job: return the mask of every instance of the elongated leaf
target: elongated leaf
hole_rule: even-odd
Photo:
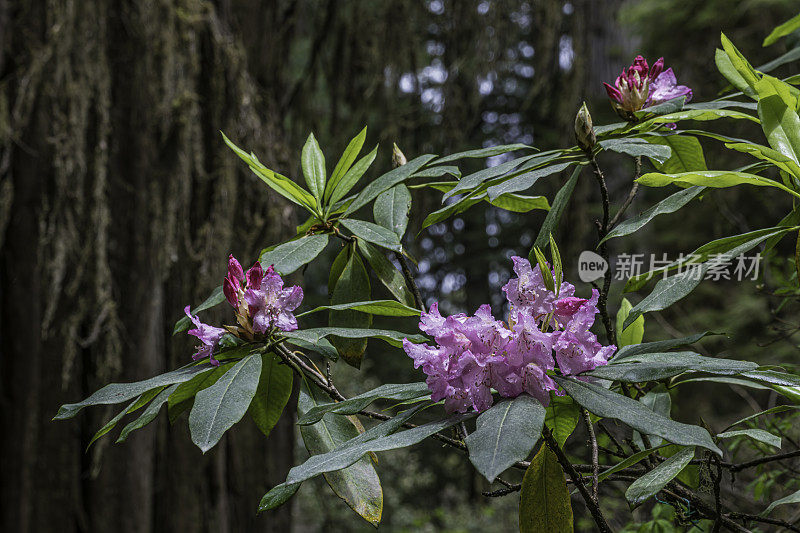
[[[762,44],[765,47],[773,44],[783,37],[799,29],[800,29],[800,13],[792,18],[776,27],[772,31],[764,40]]]
[[[206,368],[206,372],[197,375],[188,381],[179,384],[178,388],[168,397],[168,407],[170,422],[174,423],[178,416],[190,407],[197,392],[206,388],[212,385],[225,373],[232,367],[234,363],[223,363],[217,367]]]
[[[206,300],[198,306],[191,308],[191,313],[196,314],[213,307],[225,301],[225,297],[221,286],[217,286],[212,292]],[[188,330],[191,324],[190,319],[186,316],[184,316],[177,321],[174,327],[173,335]]]
[[[775,508],[781,505],[790,504],[795,504],[800,503],[800,490],[799,490],[785,497],[775,501],[770,504],[761,514],[761,516],[766,516],[770,514]]]
[[[724,50],[733,66],[741,77],[747,84],[750,88],[754,88],[755,84],[759,79],[759,75],[741,53],[723,33],[721,36],[721,42]]]
[[[354,301],[364,301],[370,299],[370,284],[368,274],[355,246],[351,246],[351,252],[348,260],[335,284],[331,298],[332,305]],[[367,338],[345,337],[334,335],[329,339],[340,355],[349,365],[359,368],[367,345]],[[356,328],[369,328],[372,323],[372,315],[354,310],[329,310],[329,324],[333,327]]]
[[[324,156],[314,135],[310,133],[301,153],[301,164],[304,176],[309,189],[317,201],[317,205],[321,204],[322,197],[325,189],[326,179],[326,172]]]
[[[655,446],[655,447],[637,452],[621,461],[615,465],[601,472],[597,479],[601,482],[613,474],[636,464],[640,462],[650,455],[656,452],[662,446]]]
[[[400,240],[404,234],[408,224],[411,205],[411,197],[409,189],[402,183],[380,194],[376,199],[373,205],[373,216],[376,223],[381,226],[394,232]]]
[[[340,402],[319,404],[298,418],[297,424],[302,425],[313,424],[321,420],[326,413],[333,413],[347,415],[356,414],[378,399],[398,400],[402,401],[430,397],[430,391],[426,383],[413,383],[409,384],[384,384],[372,390]]]
[[[329,236],[325,234],[307,236],[282,244],[271,250],[261,254],[260,261],[265,268],[270,265],[274,265],[275,270],[284,275],[288,275],[311,261],[319,255],[328,243]]]
[[[315,343],[311,343],[303,339],[295,338],[291,339],[287,339],[287,343],[291,344],[299,348],[315,352],[332,361],[338,360],[338,353],[336,349],[327,339],[323,338],[319,339]]]
[[[763,73],[770,72],[783,65],[800,59],[800,47],[795,47],[784,54],[758,67],[757,70]],[[784,79],[785,82],[796,85],[800,82],[797,75],[795,75]]]
[[[666,146],[670,148],[671,154],[667,160],[660,162],[653,160],[654,165],[659,172],[670,174],[674,173],[694,171],[705,171],[707,168],[702,147],[696,137],[676,134],[677,135],[659,136],[651,136],[647,137],[647,141],[652,144],[657,144]]]
[[[702,339],[703,337],[717,334],[709,332],[704,332],[681,338],[658,341],[623,347],[616,353],[612,359],[614,361],[621,360],[629,356],[651,353],[655,353],[664,352],[668,350],[692,344]]]
[[[653,125],[674,123],[686,120],[705,121],[710,121],[722,118],[728,118],[742,120],[747,120],[758,123],[759,119],[749,114],[731,109],[688,109],[660,116],[653,118],[635,125],[634,128],[639,129],[644,129]]]
[[[670,442],[686,446],[701,446],[721,456],[722,452],[714,443],[707,431],[700,427],[677,422],[657,414],[637,401],[594,384],[562,376],[554,376],[554,380],[578,403],[597,416],[619,420],[641,433],[659,436]]]
[[[348,194],[366,172],[376,158],[378,145],[372,151],[357,161],[335,185],[332,189],[329,201],[329,205],[333,206]],[[330,213],[336,212],[336,209],[331,208]]]
[[[256,425],[265,436],[269,436],[272,429],[278,421],[291,395],[293,378],[292,368],[282,363],[282,360],[276,355],[272,353],[264,353],[262,357],[261,373],[255,395],[249,407],[249,412]]]
[[[661,310],[666,308],[687,295],[698,285],[714,261],[709,261],[688,269],[681,273],[658,281],[653,291],[633,308],[625,321],[624,326],[628,326],[642,314],[646,312]],[[736,257],[752,248],[764,240],[772,236],[788,230],[788,228],[773,228],[772,231],[764,231],[750,232],[757,235],[746,234],[749,239],[737,246],[718,252],[728,254],[732,257]]]
[[[479,415],[476,431],[468,435],[465,441],[469,452],[470,460],[477,470],[491,483],[500,474],[516,462],[523,460],[529,455],[539,438],[545,418],[545,409],[539,401],[524,393],[516,398],[501,401]]]
[[[340,158],[331,175],[325,188],[324,199],[326,204],[329,203],[332,194],[338,184],[350,169],[358,156],[362,148],[366,138],[367,127],[364,127],[357,136],[351,140]]]
[[[726,143],[725,146],[730,149],[749,154],[757,158],[771,163],[780,169],[800,179],[800,166],[791,158],[772,148],[757,144],[751,143]]]
[[[563,212],[571,197],[580,174],[583,168],[582,166],[578,166],[573,172],[569,179],[561,188],[554,198],[551,209],[546,216],[529,255],[531,261],[535,260],[533,248],[537,247],[544,250],[549,243],[550,234],[555,234]]]
[[[429,341],[426,337],[418,334],[408,334],[390,330],[361,328],[324,327],[322,328],[311,328],[282,333],[283,336],[292,339],[300,339],[310,342],[316,342],[320,339],[333,335],[346,338],[361,339],[374,338],[382,340],[393,346],[402,347],[402,342],[404,338],[416,343]]]
[[[106,434],[114,428],[124,416],[133,410],[139,398],[137,398],[112,418],[102,427],[95,433],[87,445],[87,451],[94,442]]]
[[[325,479],[331,489],[357,513],[370,523],[376,526],[380,522],[383,506],[383,494],[379,478],[369,457],[359,457],[344,469],[326,472]],[[349,418],[337,415],[326,415],[324,419],[313,425],[299,427],[306,449],[312,454],[312,458],[327,454],[345,442],[359,436],[359,430]],[[304,379],[302,379],[298,401],[298,414],[301,416],[321,403],[321,393]],[[299,481],[287,478],[286,485],[292,485]]]
[[[549,210],[550,206],[546,197],[542,196],[526,196],[512,193],[508,193],[498,197],[489,203],[493,206],[513,212],[523,213],[535,210]]]
[[[704,372],[721,375],[734,375],[753,370],[759,367],[757,363],[721,358],[706,357],[690,352],[668,352],[666,353],[653,353],[629,356],[624,358],[616,358],[611,364],[596,368],[588,374],[598,378],[635,383],[647,381],[657,381],[672,377],[689,371]]]
[[[436,161],[437,165],[447,162],[453,161],[464,158],[482,158],[494,156],[517,150],[530,149],[536,149],[532,147],[524,144],[515,144],[501,145],[479,149],[470,150],[449,155],[441,158]]]
[[[786,187],[780,182],[745,172],[723,171],[706,171],[702,172],[688,172],[673,174],[648,173],[635,180],[643,185],[653,187],[661,187],[672,184],[687,187],[693,185],[697,185],[715,188],[725,188],[744,184],[762,187],[772,187],[780,189],[800,198],[800,194]]]
[[[660,215],[669,214],[675,212],[703,192],[707,188],[700,186],[693,186],[675,193],[638,215],[624,221],[618,225],[601,240],[601,243],[613,238],[619,237],[631,234],[637,231],[656,217]]]
[[[684,448],[632,483],[626,491],[625,496],[632,506],[637,506],[660,491],[686,467],[694,456],[694,446]]]
[[[398,235],[393,231],[377,224],[355,219],[342,219],[341,224],[353,233],[357,237],[371,243],[396,252],[402,252],[402,247],[400,243]]]
[[[301,313],[298,317],[324,310],[341,310],[350,309],[376,315],[387,316],[420,316],[420,311],[399,302],[392,300],[373,300],[375,301],[354,302],[332,305],[320,306],[312,310]]]
[[[725,432],[726,431],[735,426],[755,419],[765,415],[794,410],[800,409],[800,406],[792,405],[780,405],[759,412],[748,416],[738,420],[732,423],[725,428]]]
[[[281,483],[273,488],[263,496],[259,504],[258,511],[260,513],[265,511],[274,509],[282,505],[294,495],[300,487],[300,483],[291,484]]]
[[[526,190],[532,187],[539,178],[555,174],[564,170],[575,164],[575,161],[560,163],[538,169],[533,170],[491,186],[487,190],[489,200],[493,201],[502,196],[508,193],[513,193]]]
[[[743,76],[739,73],[728,55],[724,50],[716,49],[715,54],[715,63],[719,71],[735,88],[752,98],[755,98],[755,91],[748,83]]]
[[[257,389],[261,370],[262,360],[260,354],[251,354],[239,361],[213,385],[197,393],[189,418],[189,426],[192,440],[204,453],[211,449],[221,438],[225,432],[242,418],[248,409]]]
[[[659,163],[663,163],[671,156],[671,148],[667,145],[661,145],[653,144],[644,139],[634,137],[630,138],[610,139],[597,142],[604,149],[632,156],[645,156]]]
[[[551,392],[550,403],[546,409],[545,425],[551,430],[554,438],[557,442],[559,447],[563,448],[566,441],[576,428],[579,419],[580,413],[578,408],[574,401],[568,396],[558,396]]]
[[[644,317],[641,316],[632,324],[626,328],[623,327],[624,322],[633,307],[626,297],[622,299],[620,308],[616,316],[617,344],[618,348],[630,345],[640,344],[644,334]]]
[[[741,436],[745,436],[773,447],[780,449],[781,447],[781,438],[778,436],[764,430],[752,428],[747,429],[727,431],[717,435],[718,438],[733,438]]]
[[[174,384],[163,389],[153,400],[138,418],[124,427],[119,436],[116,442],[119,443],[126,441],[130,433],[145,426],[154,420],[158,414],[162,406],[167,402],[170,395],[176,391],[180,384]]]
[[[634,112],[634,116],[639,120],[648,118],[652,116],[658,116],[682,110],[686,101],[686,96],[681,96]]]
[[[564,473],[554,453],[546,446],[542,446],[526,471],[523,479],[519,507],[520,533],[573,533],[573,515],[569,493],[566,484]]]
[[[762,79],[755,84],[755,89],[759,98],[758,103],[758,112],[761,119],[763,129],[770,146],[796,163],[800,162],[800,116],[798,116],[798,98],[793,95],[791,86],[769,75],[764,75]]]
[[[357,244],[359,250],[363,255],[378,278],[395,298],[400,302],[408,306],[415,306],[414,299],[408,287],[402,274],[385,255],[383,250],[376,247],[360,239]]]
[[[409,178],[431,160],[436,156],[427,154],[418,157],[399,167],[383,175],[367,185],[358,195],[343,214],[344,218],[372,201],[383,192],[403,182]]]
[[[671,411],[671,397],[669,391],[662,383],[637,399],[654,412],[670,419]],[[641,448],[639,449],[644,449],[648,447],[643,441],[641,434],[637,431],[633,431],[633,441]],[[662,441],[661,437],[650,435],[648,440],[652,446],[657,446],[661,445]]]
[[[536,162],[539,158],[544,157],[548,160],[557,158],[560,154],[556,153],[547,155],[542,154],[536,155],[532,155],[514,159],[495,166],[486,168],[472,174],[465,176],[456,183],[454,187],[443,195],[442,202],[444,203],[448,198],[474,189],[490,179],[505,175],[512,172],[518,168],[524,163],[531,161]]]
[[[128,383],[113,383],[103,387],[81,402],[62,405],[53,420],[73,418],[83,408],[92,405],[102,405],[122,403],[153,389],[190,380],[197,374],[209,370],[209,365],[197,365],[184,367],[143,381]]]

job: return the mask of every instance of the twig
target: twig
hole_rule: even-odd
[[[598,299],[598,306],[605,328],[608,342],[616,345],[616,337],[607,308],[607,298],[611,283],[612,276],[607,245],[604,241],[600,246],[600,254],[606,262],[608,266],[604,275],[604,283]],[[602,172],[594,156],[590,155],[590,161],[600,188],[603,208],[603,216],[602,223],[598,222],[598,236],[601,241],[609,231],[609,196],[607,186]]]
[[[750,514],[733,512],[726,515],[728,518],[746,521],[752,521],[781,526],[787,530],[796,532],[800,532],[800,528],[784,520],[768,518]]]
[[[401,266],[402,272],[407,284],[410,286],[417,308],[426,313],[426,308],[417,285],[408,265],[408,263],[404,255],[400,252],[395,252],[395,255]]]
[[[742,463],[737,464],[721,463],[724,468],[728,468],[732,472],[736,472],[770,462],[788,459],[800,456],[800,450],[795,450],[795,451],[763,457]]]
[[[611,220],[608,227],[609,231],[617,225],[624,213],[630,205],[638,192],[639,184],[635,179],[638,179],[641,173],[642,163],[641,156],[637,156],[635,159],[635,172],[633,185],[626,199],[615,215]]]
[[[590,439],[591,449],[592,453],[591,457],[592,471],[592,498],[596,504],[598,501],[599,469],[598,445],[595,433],[589,413],[585,408],[581,408],[582,415],[587,428]]]
[[[709,462],[714,462],[716,467],[715,470],[711,470],[709,463],[709,467],[709,472],[710,470],[714,486],[714,496],[716,517],[713,526],[712,533],[719,533],[722,523],[721,501],[720,490],[720,485],[722,477],[722,468],[719,459],[715,454],[710,454]]]

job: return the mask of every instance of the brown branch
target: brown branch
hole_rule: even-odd
[[[404,255],[400,252],[395,252],[395,255],[401,265],[402,273],[407,283],[410,287],[416,304],[418,309],[425,313],[427,312],[420,291],[411,272],[407,261]]]
[[[746,521],[760,522],[772,525],[777,525],[794,532],[800,532],[800,528],[784,520],[768,518],[750,514],[733,512],[726,515],[728,518]]]
[[[639,184],[635,179],[638,179],[641,173],[642,163],[641,156],[636,156],[635,161],[636,166],[633,185],[626,199],[615,215],[611,220],[608,227],[609,231],[617,225],[624,213],[630,205],[638,192]]]
[[[581,408],[581,412],[583,416],[584,423],[586,424],[590,440],[591,449],[592,479],[592,495],[593,499],[597,504],[598,500],[599,470],[598,444],[595,433],[589,413],[585,408]]]
[[[607,308],[607,299],[610,288],[612,276],[607,245],[604,241],[600,246],[600,254],[606,262],[608,266],[604,275],[604,282],[598,298],[598,308],[605,327],[608,342],[616,345],[616,337]],[[599,239],[601,240],[605,237],[609,230],[609,196],[607,186],[602,172],[593,154],[588,155],[600,188],[603,210],[603,215],[602,222],[597,222]]]

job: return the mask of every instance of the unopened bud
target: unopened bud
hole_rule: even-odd
[[[394,168],[399,167],[406,164],[407,160],[405,156],[399,148],[395,142],[393,145],[392,162]]]
[[[591,151],[596,143],[596,137],[593,129],[592,118],[584,101],[576,116],[575,123],[575,134],[578,145],[585,151]]]

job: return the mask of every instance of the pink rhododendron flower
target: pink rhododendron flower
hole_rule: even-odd
[[[634,59],[633,64],[622,72],[613,85],[603,83],[617,113],[625,119],[630,120],[634,118],[634,112],[652,106],[683,96],[689,101],[692,97],[692,90],[688,87],[678,84],[674,73],[671,68],[664,69],[664,61],[661,57],[651,68],[643,57],[639,55]]]
[[[184,312],[190,319],[195,326],[195,329],[190,329],[187,333],[196,337],[200,340],[201,344],[197,347],[197,351],[193,356],[193,360],[197,360],[205,358],[209,358],[210,363],[215,366],[219,366],[219,362],[214,358],[213,353],[217,346],[222,336],[226,333],[225,329],[212,326],[202,323],[197,316],[193,316],[190,312],[190,306],[186,306]]]
[[[594,290],[590,300],[574,297],[575,287],[567,282],[562,283],[558,296],[545,287],[539,265],[532,267],[528,260],[513,256],[514,270],[518,277],[511,280],[502,288],[513,309],[508,325],[493,318],[489,305],[482,305],[472,317],[462,314],[443,317],[435,303],[428,312],[421,315],[420,330],[434,338],[436,345],[414,344],[406,339],[403,344],[405,351],[414,361],[415,368],[422,368],[434,401],[443,400],[447,412],[465,412],[471,408],[480,412],[492,405],[492,388],[504,397],[514,397],[526,393],[536,398],[545,406],[549,403],[550,391],[560,392],[549,374],[556,371],[563,375],[579,374],[605,364],[617,347],[601,345],[590,329],[597,313],[598,292]]]
[[[270,266],[262,276],[258,275],[253,276],[254,283],[260,276],[260,284],[249,286],[244,292],[244,300],[248,307],[248,312],[252,320],[253,330],[258,333],[265,333],[273,327],[283,331],[292,331],[297,329],[297,321],[292,312],[299,306],[303,298],[303,290],[298,286],[283,289],[283,280],[280,275],[274,272],[274,268]]]

